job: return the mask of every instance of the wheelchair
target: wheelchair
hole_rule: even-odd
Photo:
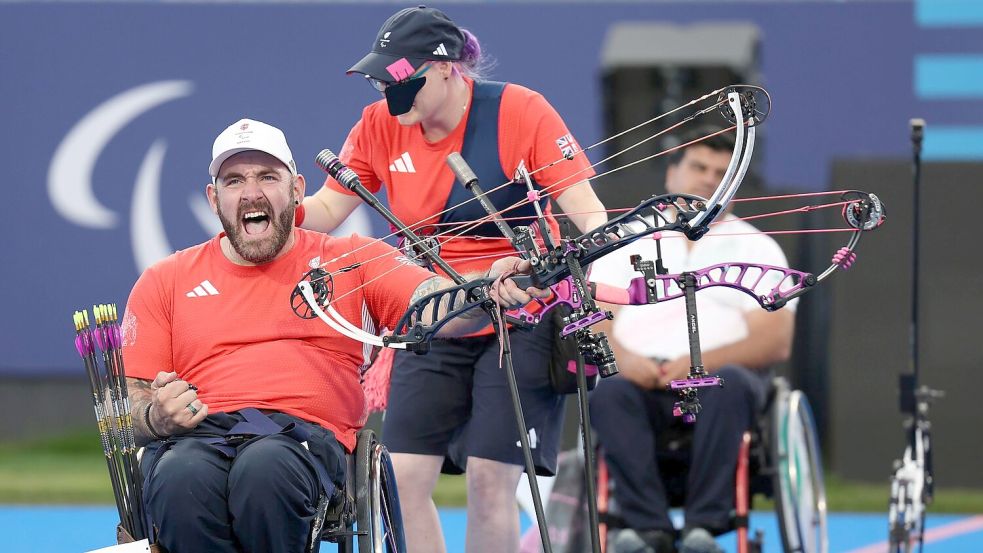
[[[355,538],[357,538],[358,553],[406,553],[406,548],[394,471],[388,451],[372,430],[366,428],[358,431],[355,454],[347,456],[348,467],[345,487],[336,490],[330,498],[324,497],[320,500],[309,539],[308,551],[313,551],[320,542],[336,543],[338,553],[354,553]],[[117,526],[117,543],[128,543],[134,541]],[[151,551],[158,552],[164,551],[159,545],[151,545]]]
[[[792,389],[785,378],[773,378],[764,408],[754,428],[744,434],[736,468],[736,487],[733,525],[737,535],[737,549],[739,553],[761,553],[764,537],[759,529],[752,538],[749,534],[749,513],[753,496],[759,494],[773,498],[784,551],[802,553],[828,553],[826,496],[820,454],[814,420],[807,399],[801,391]],[[658,466],[666,486],[669,502],[672,507],[681,507],[684,503],[692,433],[681,427],[673,426],[659,436]],[[602,455],[598,455],[598,502],[602,523],[602,544],[607,541],[608,527],[622,526],[618,517],[608,511],[610,487],[606,466]]]
[[[354,553],[354,542],[357,537],[358,553],[405,553],[406,549],[399,502],[394,471],[388,451],[371,429],[363,429],[358,432],[355,453],[348,457],[347,483],[344,489],[337,490],[334,496],[321,500],[312,531],[311,550],[315,546],[314,539],[335,543],[339,553]]]

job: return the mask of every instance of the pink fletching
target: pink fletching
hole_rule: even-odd
[[[833,264],[837,265],[843,269],[846,270],[850,268],[856,259],[856,253],[846,247],[844,247],[839,249],[832,259]]]
[[[80,356],[84,357],[91,353],[91,340],[87,332],[82,332],[76,336],[75,341],[76,348]]]
[[[106,351],[109,349],[106,337],[102,329],[101,328],[94,331],[93,334],[96,343],[101,351]]]
[[[108,337],[111,347],[118,349],[122,347],[122,340],[120,328],[117,324],[110,324],[108,331],[109,336]]]

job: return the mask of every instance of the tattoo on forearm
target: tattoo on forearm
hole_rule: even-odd
[[[138,379],[127,377],[126,382],[131,409],[135,440],[137,445],[141,446],[145,445],[154,439],[154,438],[146,423],[146,411],[152,400],[152,393],[150,389],[151,382],[146,380]]]
[[[434,276],[421,283],[413,293],[410,299],[411,304],[428,295],[439,290],[442,286],[444,279],[438,276]]]

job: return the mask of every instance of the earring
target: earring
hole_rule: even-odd
[[[295,205],[300,205],[300,201],[298,200],[296,200],[294,201]]]

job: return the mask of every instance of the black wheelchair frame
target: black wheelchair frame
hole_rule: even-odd
[[[357,436],[356,450],[348,459],[347,484],[344,489],[337,490],[331,498],[322,498],[312,531],[310,549],[315,550],[321,540],[337,544],[339,553],[355,553],[354,544],[357,537],[358,553],[405,553],[406,547],[395,477],[389,453],[371,429],[362,429]]]

